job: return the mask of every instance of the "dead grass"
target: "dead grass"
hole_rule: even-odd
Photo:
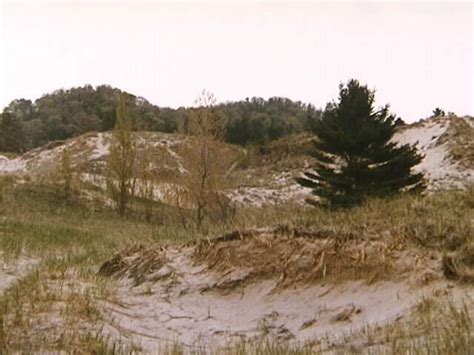
[[[366,327],[363,331],[355,333],[351,336],[344,339],[343,343],[333,346],[332,351],[336,353],[360,353],[362,349],[365,354],[458,354],[471,354],[474,343],[474,335],[472,325],[472,318],[473,306],[472,299],[467,298],[455,303],[447,296],[438,297],[428,296],[421,299],[408,315],[388,324],[375,327]]]
[[[291,286],[308,284],[321,281],[334,282],[364,279],[371,282],[402,277],[408,271],[412,273],[416,273],[413,257],[400,253],[399,244],[393,240],[373,240],[369,238],[348,233],[335,233],[330,229],[319,228],[307,229],[293,228],[286,226],[256,230],[236,231],[214,239],[202,240],[197,243],[194,253],[194,262],[208,265],[210,270],[224,274],[236,269],[242,269],[249,272],[245,282],[253,282],[260,279],[278,279],[278,286],[285,288]],[[403,264],[398,263],[403,254]],[[421,258],[420,254],[415,256]]]
[[[113,344],[109,346],[108,341],[101,336],[99,323],[103,316],[93,300],[97,297],[105,297],[107,293],[106,289],[90,280],[81,280],[80,276],[64,262],[51,262],[33,272],[10,287],[0,298],[0,353],[11,353],[17,351],[24,353],[65,350],[80,354],[97,353],[105,354],[112,353]]]
[[[166,258],[163,247],[157,246],[134,245],[124,251],[125,252],[118,253],[111,259],[102,264],[98,272],[102,276],[113,276],[119,278],[129,278],[135,280],[135,285],[141,284],[145,279],[145,275],[159,270],[166,262]]]
[[[182,355],[186,354],[201,355],[313,355],[321,353],[312,346],[305,346],[299,347],[286,343],[276,342],[267,338],[259,341],[246,341],[244,340],[236,344],[230,345],[229,346],[211,349],[204,347],[198,347],[191,349],[189,349],[177,343],[168,346],[164,346],[157,352],[164,355]]]
[[[246,275],[217,284],[207,289],[225,293],[261,280],[277,280],[276,289],[308,285],[320,282],[334,283],[352,280],[364,280],[370,283],[385,280],[399,281],[408,278],[412,282],[428,282],[441,277],[439,262],[429,251],[414,248],[408,249],[407,243],[400,239],[369,236],[360,236],[352,233],[340,232],[327,228],[298,228],[280,225],[272,228],[237,230],[215,238],[206,238],[189,242],[179,248],[181,255],[190,252],[195,265],[204,266],[206,271],[224,276],[236,272]],[[141,284],[162,267],[167,265],[167,249],[158,245],[138,245],[127,249],[117,254],[102,265],[99,271],[100,275],[132,279],[135,285]]]
[[[302,284],[327,280],[335,281],[354,278],[359,278],[372,282],[386,278],[410,277],[417,274],[425,280],[444,274],[454,280],[472,283],[472,249],[474,234],[474,189],[458,192],[447,192],[425,197],[403,196],[388,200],[374,200],[361,207],[348,211],[330,211],[281,205],[263,209],[241,208],[234,219],[225,224],[209,224],[210,234],[220,237],[196,240],[203,236],[181,227],[176,210],[166,207],[156,210],[164,216],[160,222],[147,223],[134,214],[122,220],[105,207],[92,209],[80,199],[60,200],[50,189],[29,183],[13,186],[11,179],[4,191],[4,211],[0,221],[0,250],[11,257],[30,256],[44,260],[36,271],[9,288],[0,298],[0,352],[58,350],[81,353],[116,353],[124,350],[120,345],[102,337],[100,331],[101,311],[96,302],[101,298],[113,299],[113,281],[96,276],[100,266],[116,252],[129,249],[103,269],[104,275],[126,272],[139,283],[146,271],[155,270],[166,262],[163,244],[183,244],[187,247],[196,247],[196,261],[219,273],[238,268],[252,269],[245,283],[277,276],[282,288],[297,282]],[[305,348],[294,348],[281,343],[242,343],[228,354],[313,353]],[[443,339],[439,349],[457,349],[446,344],[453,337],[462,335],[444,331],[434,336],[420,334],[418,341],[434,342],[437,336]],[[397,339],[394,349],[410,349],[404,345]],[[434,274],[425,278],[422,272],[427,266]],[[53,331],[51,325],[56,319],[59,323],[53,326],[61,332]],[[453,317],[467,318],[453,311]],[[170,353],[181,353],[178,346]],[[269,225],[288,226],[270,229]],[[410,334],[407,329],[400,339]]]
[[[474,283],[474,243],[470,243],[459,248],[455,252],[449,253],[444,255],[442,261],[442,266],[444,275],[449,279],[456,280],[469,283]]]
[[[221,226],[217,225],[210,228],[217,237],[203,238],[186,245],[194,247],[194,259],[197,264],[207,265],[210,270],[224,274],[236,269],[245,270],[248,274],[244,283],[264,279],[278,279],[280,287],[287,287],[293,284],[306,284],[323,280],[336,282],[346,280],[362,279],[370,282],[408,278],[413,282],[429,282],[443,275],[470,283],[473,268],[471,247],[474,235],[473,190],[423,197],[403,196],[390,200],[374,200],[361,207],[348,211],[329,211],[321,209],[269,208],[262,210],[252,209],[240,210],[232,222]],[[140,282],[139,275],[162,265],[166,252],[160,247],[146,245],[120,253],[103,266],[104,270],[111,268],[114,274],[131,273],[136,282]],[[233,233],[225,230],[234,229]]]
[[[450,117],[450,125],[448,130],[443,137],[441,137],[439,142],[442,143],[447,142],[449,147],[452,159],[457,162],[463,167],[467,169],[474,169],[474,127],[468,124],[463,118],[455,117]]]

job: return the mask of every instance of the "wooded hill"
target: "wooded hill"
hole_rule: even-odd
[[[12,101],[3,111],[0,118],[0,151],[11,152],[23,152],[56,140],[62,140],[77,136],[87,132],[100,131],[107,131],[114,127],[118,100],[121,94],[125,94],[129,108],[137,130],[157,131],[171,133],[180,131],[185,132],[192,108],[181,107],[176,109],[153,105],[145,99],[106,85],[96,86],[88,85],[67,90],[61,89],[45,95],[33,102],[23,98]],[[254,97],[240,101],[223,103],[216,106],[225,123],[225,140],[229,143],[245,145],[251,143],[264,143],[287,135],[311,130],[315,121],[321,117],[322,111],[309,104],[292,101],[286,98],[276,97],[266,99]]]

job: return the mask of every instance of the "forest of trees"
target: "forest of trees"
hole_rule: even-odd
[[[116,108],[121,94],[127,97],[128,109],[134,121],[134,127],[138,130],[158,131],[171,133],[181,131],[185,131],[194,108],[162,108],[149,103],[146,99],[132,95],[106,85],[95,87],[88,85],[87,86],[57,91],[43,96],[34,102],[21,98],[13,101],[5,108],[0,116],[0,151],[21,152],[40,146],[52,141],[68,139],[91,131],[109,131],[115,126]],[[312,130],[316,121],[321,117],[322,112],[313,106],[283,98],[276,97],[266,100],[259,98],[248,98],[243,101],[224,103],[217,106],[224,122],[225,132],[225,140],[230,143],[238,144],[263,143],[289,134]]]

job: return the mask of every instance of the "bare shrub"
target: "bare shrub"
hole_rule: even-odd
[[[233,152],[226,148],[222,141],[224,124],[223,118],[214,106],[216,101],[211,93],[203,91],[196,101],[197,107],[193,112],[186,128],[186,133],[191,135],[187,143],[181,149],[181,154],[186,172],[182,180],[183,189],[179,191],[178,206],[182,206],[183,202],[187,202],[194,211],[194,223],[198,229],[202,229],[204,220],[208,218],[217,218],[225,220],[232,215],[229,203],[221,193],[227,173],[232,167],[234,158]]]

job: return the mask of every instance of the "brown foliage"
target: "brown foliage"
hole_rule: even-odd
[[[193,111],[186,132],[191,135],[187,143],[181,149],[181,155],[186,172],[182,180],[182,189],[179,189],[177,199],[179,207],[186,201],[194,211],[194,221],[197,228],[201,229],[205,219],[218,216],[225,219],[230,217],[232,208],[228,199],[221,194],[222,187],[235,159],[231,151],[225,147],[221,140],[223,133],[224,121],[215,107],[215,97],[204,90],[196,102],[199,107]]]

